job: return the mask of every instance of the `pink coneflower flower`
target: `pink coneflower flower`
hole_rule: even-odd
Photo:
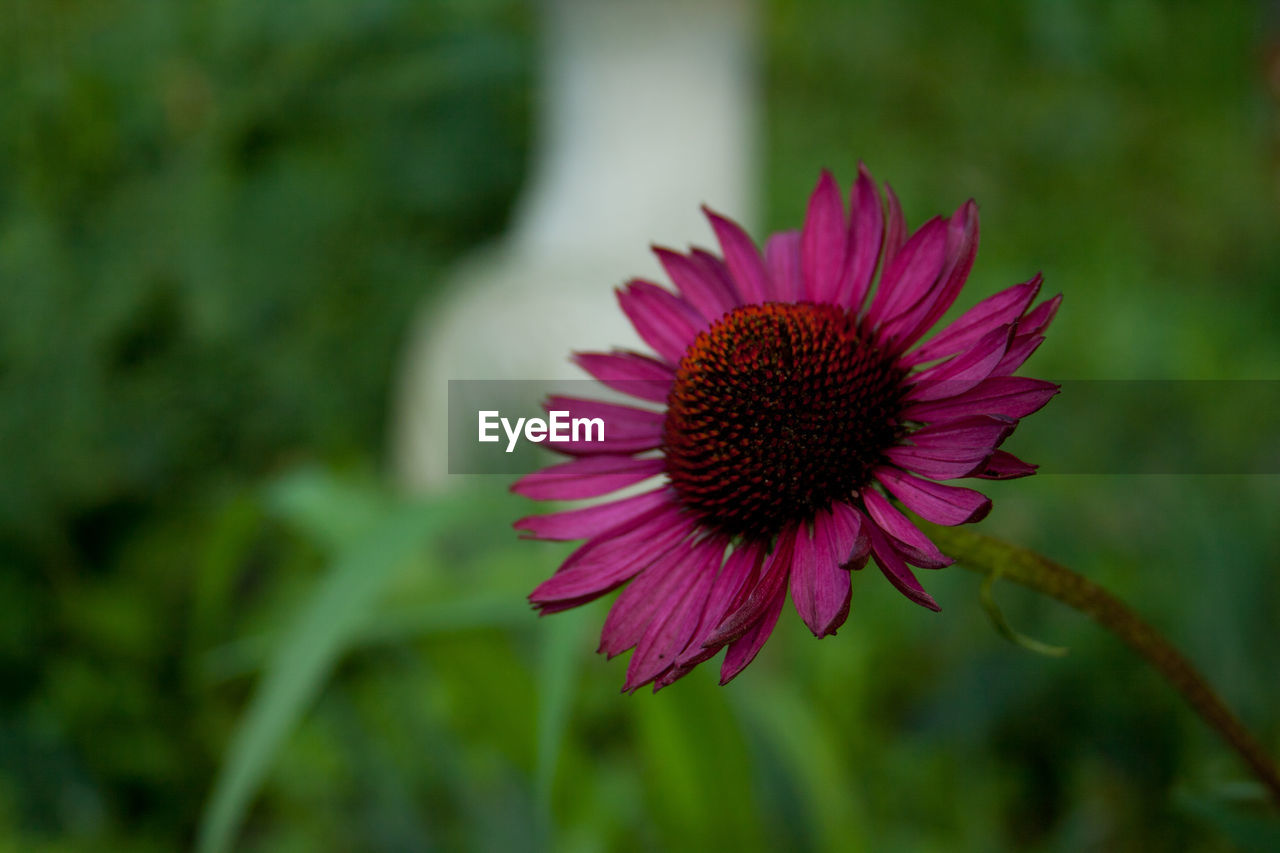
[[[973,489],[938,483],[959,478],[1002,479],[1030,475],[1036,468],[999,449],[1021,418],[1041,408],[1059,389],[1050,382],[1010,376],[1039,345],[1062,297],[1032,305],[1041,285],[1040,275],[986,298],[925,342],[919,342],[955,301],[975,258],[978,236],[977,206],[969,200],[949,219],[934,217],[908,237],[896,195],[886,186],[887,208],[867,171],[861,168],[846,212],[836,180],[824,171],[810,199],[803,229],[771,235],[762,254],[738,224],[704,208],[724,255],[654,249],[677,292],[637,279],[618,291],[620,305],[657,357],[624,351],[576,354],[576,363],[603,383],[666,408],[660,410],[565,398],[554,398],[548,407],[606,420],[605,442],[559,444],[572,460],[525,476],[512,489],[542,501],[593,498],[658,477],[655,488],[611,502],[522,519],[514,525],[538,539],[586,541],[529,598],[544,614],[579,606],[627,583],[606,618],[599,650],[611,656],[633,648],[623,690],[667,685],[725,648],[721,684],[735,677],[757,654],[777,622],[788,591],[802,620],[818,638],[835,632],[849,614],[852,572],[872,558],[894,587],[917,604],[939,610],[910,567],[936,569],[952,563],[897,505],[944,526],[976,521],[988,514],[991,501]]]

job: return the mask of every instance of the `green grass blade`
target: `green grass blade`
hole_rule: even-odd
[[[535,792],[538,826],[538,839],[542,849],[554,849],[553,840],[554,825],[552,807],[555,773],[569,721],[579,654],[579,643],[586,620],[591,614],[590,610],[578,610],[556,615],[546,623],[540,665]]]
[[[349,644],[354,632],[367,621],[373,606],[389,578],[433,534],[451,522],[465,504],[441,503],[429,508],[420,505],[397,508],[343,548],[332,567],[282,635],[269,660],[261,682],[235,734],[200,825],[197,841],[199,853],[220,853],[230,848],[242,821],[276,753]]]

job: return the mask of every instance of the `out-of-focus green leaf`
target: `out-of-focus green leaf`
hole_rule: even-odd
[[[1239,799],[1222,796],[1197,795],[1183,790],[1175,796],[1175,803],[1198,820],[1212,827],[1245,851],[1271,851],[1280,850],[1280,821],[1273,812],[1263,815],[1258,808],[1246,809]],[[1250,786],[1255,794],[1252,805],[1258,806],[1265,802],[1265,793],[1260,786]]]
[[[284,475],[267,487],[267,505],[302,531],[307,537],[331,550],[337,550],[355,540],[385,518],[392,504],[391,495],[373,483],[355,483],[347,479],[340,480],[321,468],[309,467]]]
[[[530,617],[528,605],[505,594],[481,594],[418,607],[388,606],[372,616],[351,635],[351,647],[401,643],[445,632],[517,627],[528,623]],[[208,652],[203,661],[203,673],[210,682],[216,682],[257,671],[278,643],[277,635],[257,635],[233,641]]]
[[[579,610],[563,614],[541,626],[544,631],[540,658],[535,795],[538,822],[538,839],[545,849],[552,849],[555,829],[552,813],[552,796],[559,757],[568,725],[580,651],[579,643],[590,610]]]
[[[734,694],[734,705],[742,714],[748,727],[778,756],[799,799],[807,827],[809,844],[816,850],[861,850],[868,846],[867,819],[857,781],[830,745],[843,742],[840,734],[829,727],[816,712],[806,706],[797,692],[788,688],[785,682],[759,681],[753,691]]]
[[[219,853],[230,848],[238,828],[276,752],[311,699],[317,694],[330,670],[349,645],[355,629],[369,617],[370,609],[394,571],[437,532],[455,521],[467,507],[455,499],[398,507],[342,549],[332,568],[300,608],[274,650],[260,684],[238,728],[203,817],[197,846],[201,853]]]
[[[1062,657],[1070,651],[1065,647],[1052,645],[1035,639],[1019,632],[1009,624],[994,597],[993,590],[994,583],[1001,573],[997,570],[992,572],[985,577],[980,588],[980,597],[981,603],[993,626],[1000,635],[1011,642],[1035,653],[1051,657]]]
[[[626,701],[633,706],[622,710],[634,715],[637,731],[635,747],[641,759],[640,768],[656,826],[665,833],[663,847],[686,846],[691,849],[760,850],[765,835],[762,812],[757,803],[748,740],[736,722],[729,703],[730,692],[717,685],[713,671],[696,672],[656,694],[637,694]],[[621,680],[621,671],[610,675]]]

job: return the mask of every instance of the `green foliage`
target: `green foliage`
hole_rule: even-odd
[[[264,471],[290,452],[365,453],[381,437],[390,369],[413,305],[458,250],[500,228],[524,159],[528,54],[524,23],[504,5],[439,6],[389,0],[356,6],[323,2],[187,4],[120,0],[57,9],[21,2],[0,30],[0,223],[0,399],[0,435],[9,449],[0,468],[0,529],[47,550],[67,524],[116,530],[161,501],[190,494],[227,476]]]
[[[135,0],[51,5],[17,0],[0,13],[0,439],[0,671],[7,689],[0,707],[0,747],[7,781],[0,789],[0,825],[20,826],[37,837],[126,838],[139,849],[169,849],[191,833],[241,694],[210,698],[199,682],[198,663],[206,651],[247,629],[259,595],[289,600],[315,555],[265,517],[251,483],[299,456],[370,460],[383,433],[389,381],[410,311],[458,251],[500,230],[525,158],[529,53],[527,12],[514,4],[169,3]]]

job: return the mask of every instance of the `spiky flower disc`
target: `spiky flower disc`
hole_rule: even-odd
[[[622,351],[578,354],[577,363],[602,382],[664,407],[663,411],[557,397],[547,407],[606,420],[605,442],[567,442],[556,446],[572,460],[524,477],[512,489],[537,500],[594,498],[657,477],[652,490],[602,504],[521,519],[515,526],[540,539],[586,540],[530,598],[544,614],[575,607],[626,584],[607,617],[600,647],[609,656],[634,648],[623,689],[666,686],[727,646],[720,679],[725,683],[750,663],[774,628],[788,591],[801,617],[817,637],[834,633],[848,615],[852,570],[873,559],[892,584],[915,602],[938,610],[910,568],[939,568],[952,562],[895,506],[895,501],[932,522],[949,525],[979,520],[991,505],[979,491],[936,482],[966,477],[1002,479],[1029,475],[1035,468],[998,448],[1022,418],[1043,406],[1059,389],[1053,383],[1011,376],[1041,342],[1061,296],[1031,306],[1040,288],[1040,275],[983,300],[924,343],[919,342],[954,302],[972,267],[979,232],[972,200],[947,219],[935,217],[908,237],[897,199],[887,187],[887,208],[866,169],[860,169],[847,213],[832,175],[824,172],[811,198],[803,229],[772,235],[761,253],[736,223],[706,210],[723,252],[654,250],[679,293],[636,279],[618,293],[621,306],[657,357]]]
[[[855,318],[835,305],[769,303],[736,307],[698,335],[678,367],[668,402],[663,438],[667,477],[684,505],[709,527],[730,535],[763,541],[776,535],[785,524],[803,520],[863,486],[900,430],[901,378],[891,358],[861,338]]]

